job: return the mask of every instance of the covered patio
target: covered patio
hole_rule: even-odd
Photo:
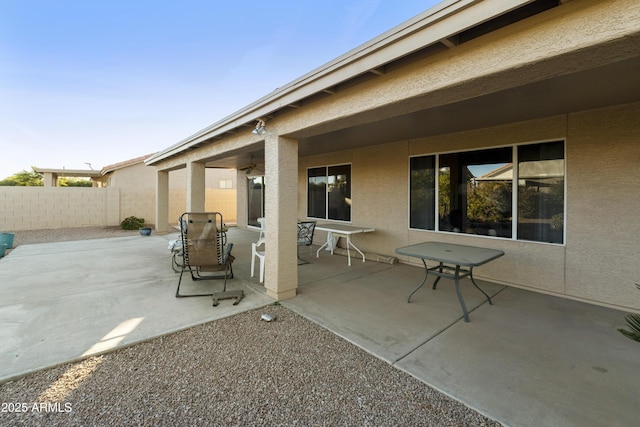
[[[470,311],[471,323],[465,323],[452,285],[444,280],[435,291],[425,285],[407,305],[406,298],[423,276],[422,267],[354,260],[349,268],[344,257],[323,252],[318,257],[301,249],[301,255],[312,263],[298,267],[298,297],[280,303],[420,380],[505,425],[543,425],[570,426],[633,425],[640,415],[635,401],[640,389],[636,374],[640,368],[640,346],[617,332],[614,327],[623,325],[623,312],[479,280],[479,284],[492,296],[493,306],[465,279],[461,288]],[[3,325],[0,349],[0,381],[92,354],[97,354],[251,309],[268,306],[274,302],[255,277],[250,278],[251,242],[257,241],[257,232],[233,227],[229,232],[229,241],[234,243],[234,277],[229,283],[229,289],[244,289],[246,296],[236,307],[228,300],[213,308],[210,298],[175,299],[176,274],[172,271],[167,244],[175,235],[119,238],[20,246],[0,262],[0,316]]]
[[[146,159],[145,164],[156,169],[156,229],[162,234],[174,219],[169,216],[169,174],[185,169],[187,192],[185,211],[200,212],[206,204],[204,177],[206,168],[232,168],[238,171],[237,227],[257,226],[257,217],[266,218],[266,294],[282,302],[304,292],[296,266],[295,221],[314,220],[376,229],[360,237],[358,246],[365,251],[391,257],[395,248],[431,241],[482,247],[504,251],[507,255],[483,269],[484,277],[497,283],[626,311],[640,311],[640,293],[636,290],[638,241],[634,234],[640,202],[635,196],[640,179],[637,117],[640,113],[640,38],[638,1],[553,0],[447,0],[249,104]],[[474,191],[484,182],[491,192]],[[400,256],[402,263],[415,263],[416,259]]]

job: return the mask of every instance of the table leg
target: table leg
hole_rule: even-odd
[[[350,240],[350,235],[346,235],[346,240],[347,244],[346,245],[348,256],[348,266],[351,266],[351,260],[349,247],[351,243]]]
[[[441,277],[442,276],[438,276],[433,285],[432,288],[434,291],[436,288],[437,284],[439,281]],[[440,262],[439,267],[439,273],[442,273],[443,271],[443,262]]]
[[[423,263],[425,270],[425,275],[420,285],[409,295],[408,300],[407,302],[410,303],[411,298],[413,294],[419,290],[426,282],[428,277],[428,271],[429,271],[426,263],[424,259],[421,259]]]
[[[364,253],[354,244],[352,243],[350,239],[350,235],[347,235],[347,247],[352,246],[362,257],[362,261],[364,262],[366,261]]]
[[[455,285],[456,291],[460,304],[462,308],[465,322],[470,322],[467,309],[461,292],[459,280],[460,267],[461,266],[457,265],[455,271]]]
[[[490,305],[493,305],[491,299],[488,294],[479,287],[476,283],[473,277],[473,267],[471,267],[470,272],[470,278],[474,286],[483,293],[486,297]]]
[[[332,237],[328,236],[327,241],[322,245],[321,245],[319,249],[318,249],[316,254],[317,258],[319,258],[319,254],[322,249],[328,246],[328,245],[330,241],[329,239]]]

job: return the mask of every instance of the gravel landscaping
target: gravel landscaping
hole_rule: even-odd
[[[301,426],[494,426],[500,425],[435,390],[281,305],[276,304],[257,310],[249,311],[99,356],[37,372],[20,379],[0,385],[0,426],[102,426],[106,425]],[[123,230],[83,229],[84,238],[112,237]],[[19,232],[16,236],[16,244],[37,243]],[[260,320],[263,313],[276,315],[274,322]]]

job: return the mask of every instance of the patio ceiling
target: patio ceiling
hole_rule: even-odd
[[[304,156],[363,147],[396,141],[456,132],[545,117],[633,102],[640,101],[640,57],[636,57],[590,69],[546,79],[435,107],[415,110],[421,103],[428,104],[431,94],[422,98],[415,98],[399,105],[394,105],[349,117],[348,121],[357,125],[343,126],[339,120],[333,124],[336,128],[314,133],[312,129],[306,129],[304,135],[290,135],[299,139],[299,155]],[[249,163],[264,163],[264,153],[262,144],[257,144],[241,152],[235,153],[222,159],[209,159],[207,167],[239,168]],[[523,70],[514,70],[517,74]]]

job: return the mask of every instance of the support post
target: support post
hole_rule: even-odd
[[[205,212],[205,164],[197,162],[187,162],[186,205],[186,212]]]
[[[298,175],[298,141],[294,139],[283,137],[273,134],[267,134],[265,142],[265,216],[266,220],[265,267],[265,286],[268,295],[278,300],[283,300],[295,297],[298,284],[297,249],[297,217],[298,195],[297,187]]]
[[[167,234],[168,232],[169,193],[169,172],[158,170],[156,173],[156,201],[155,224],[156,232],[159,234]]]

